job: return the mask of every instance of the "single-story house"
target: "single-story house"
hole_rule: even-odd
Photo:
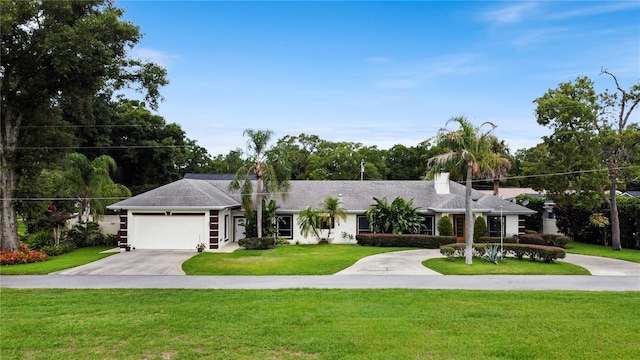
[[[119,237],[138,249],[194,249],[198,243],[205,243],[207,249],[219,249],[244,237],[244,214],[239,193],[228,191],[229,179],[222,179],[218,176],[188,175],[185,178],[111,205],[109,209],[119,211],[120,217]],[[453,220],[455,236],[462,242],[465,235],[465,186],[448,180],[448,174],[444,174],[431,181],[292,181],[288,195],[284,200],[278,196],[272,197],[277,202],[278,230],[278,236],[286,238],[292,243],[315,243],[317,239],[302,236],[298,223],[298,213],[307,207],[320,208],[323,201],[328,197],[337,197],[348,215],[346,221],[336,221],[332,230],[333,243],[343,243],[349,240],[341,237],[343,233],[353,235],[371,232],[365,213],[375,202],[373,197],[381,199],[385,197],[390,202],[399,197],[408,200],[413,199],[413,203],[424,218],[424,226],[420,233],[437,235],[437,224],[441,217],[447,215]],[[472,195],[474,217],[483,216],[487,222],[491,236],[509,236],[525,232],[523,217],[537,213],[518,204],[473,190]]]

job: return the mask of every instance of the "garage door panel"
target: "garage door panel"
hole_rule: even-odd
[[[133,215],[130,240],[131,244],[139,249],[194,249],[199,242],[203,242],[207,243],[205,234],[206,218],[204,213],[199,215],[189,214],[175,214],[168,216],[164,214],[156,215]]]

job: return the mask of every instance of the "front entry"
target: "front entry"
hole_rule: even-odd
[[[234,236],[233,241],[236,242],[240,240],[241,239],[245,238],[245,218],[243,217],[234,217]]]
[[[465,240],[465,216],[463,215],[453,215],[454,235],[456,238],[457,242],[464,242]]]

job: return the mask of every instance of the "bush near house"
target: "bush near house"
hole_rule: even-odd
[[[555,246],[565,248],[567,244],[571,241],[569,237],[557,234],[522,234],[518,236],[518,243],[523,244],[531,244],[538,245]]]
[[[474,221],[473,241],[476,242],[482,237],[484,237],[488,235],[487,223],[486,222],[484,218],[480,216],[478,216]]]
[[[357,234],[356,238],[358,245],[365,246],[390,247],[411,247],[432,249],[436,249],[445,244],[448,244],[456,241],[455,237],[449,236],[417,235],[413,234]]]
[[[274,241],[273,237],[264,237],[260,238],[256,237],[249,237],[247,238],[243,238],[238,241],[239,246],[243,247],[247,250],[265,250],[274,247]]]
[[[557,259],[562,259],[566,257],[566,252],[563,248],[552,246],[548,246],[528,244],[514,244],[508,243],[502,245],[507,255],[511,254],[519,259],[523,259],[524,255],[528,257],[533,261],[540,259],[545,262],[551,262]],[[440,249],[440,253],[450,258],[457,257],[465,257],[465,244],[454,243],[441,246]],[[500,244],[492,243],[494,244],[489,243],[485,244],[473,244],[474,256],[479,257],[484,253],[486,246],[500,246]]]
[[[438,221],[437,230],[438,228],[438,233],[442,236],[453,236],[453,223],[450,217],[448,216],[444,216]]]

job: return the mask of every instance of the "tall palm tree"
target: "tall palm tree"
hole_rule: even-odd
[[[498,163],[496,166],[483,170],[480,176],[493,184],[493,195],[496,196],[499,194],[499,185],[500,181],[504,181],[508,175],[512,166],[512,162],[508,147],[507,146],[504,141],[500,141],[495,135],[489,135],[487,139],[491,144],[491,150],[499,156]]]
[[[342,207],[338,198],[332,197],[327,197],[322,204],[323,208],[321,210],[324,215],[325,220],[328,227],[327,239],[331,239],[331,227],[335,220],[338,225],[341,219],[346,222],[347,217],[346,210]]]
[[[93,209],[94,214],[101,212],[102,203],[100,201],[103,189],[110,189],[109,185],[113,184],[110,174],[116,170],[116,164],[114,159],[107,155],[102,155],[90,162],[85,155],[78,153],[71,153],[64,159],[63,166],[63,174],[64,178],[70,186],[81,205],[82,211],[80,219],[83,221],[88,222]]]
[[[249,165],[243,165],[237,171],[233,179],[228,186],[229,191],[241,191],[242,203],[246,211],[252,211],[255,204],[259,204],[256,207],[256,221],[258,237],[262,237],[262,200],[266,193],[279,193],[283,199],[286,198],[287,192],[290,186],[286,164],[279,160],[284,157],[277,156],[279,149],[275,148],[268,149],[268,145],[274,133],[269,130],[256,130],[248,129],[243,132],[243,136],[248,136],[247,147],[249,155],[250,153]],[[252,175],[254,175],[256,180],[256,186],[255,195],[253,189]]]
[[[472,179],[474,175],[479,176],[488,169],[494,169],[499,166],[501,157],[492,150],[493,136],[493,131],[497,126],[490,122],[483,123],[480,127],[476,127],[464,117],[455,117],[448,120],[447,125],[453,122],[459,124],[459,128],[455,130],[441,129],[435,139],[437,144],[448,150],[447,152],[428,159],[427,166],[431,175],[439,172],[442,168],[447,166],[462,167],[466,172],[465,183],[466,187],[465,196],[465,260],[466,264],[472,264],[473,224],[471,191],[472,193]],[[481,132],[481,128],[486,125],[490,125],[490,130]]]

